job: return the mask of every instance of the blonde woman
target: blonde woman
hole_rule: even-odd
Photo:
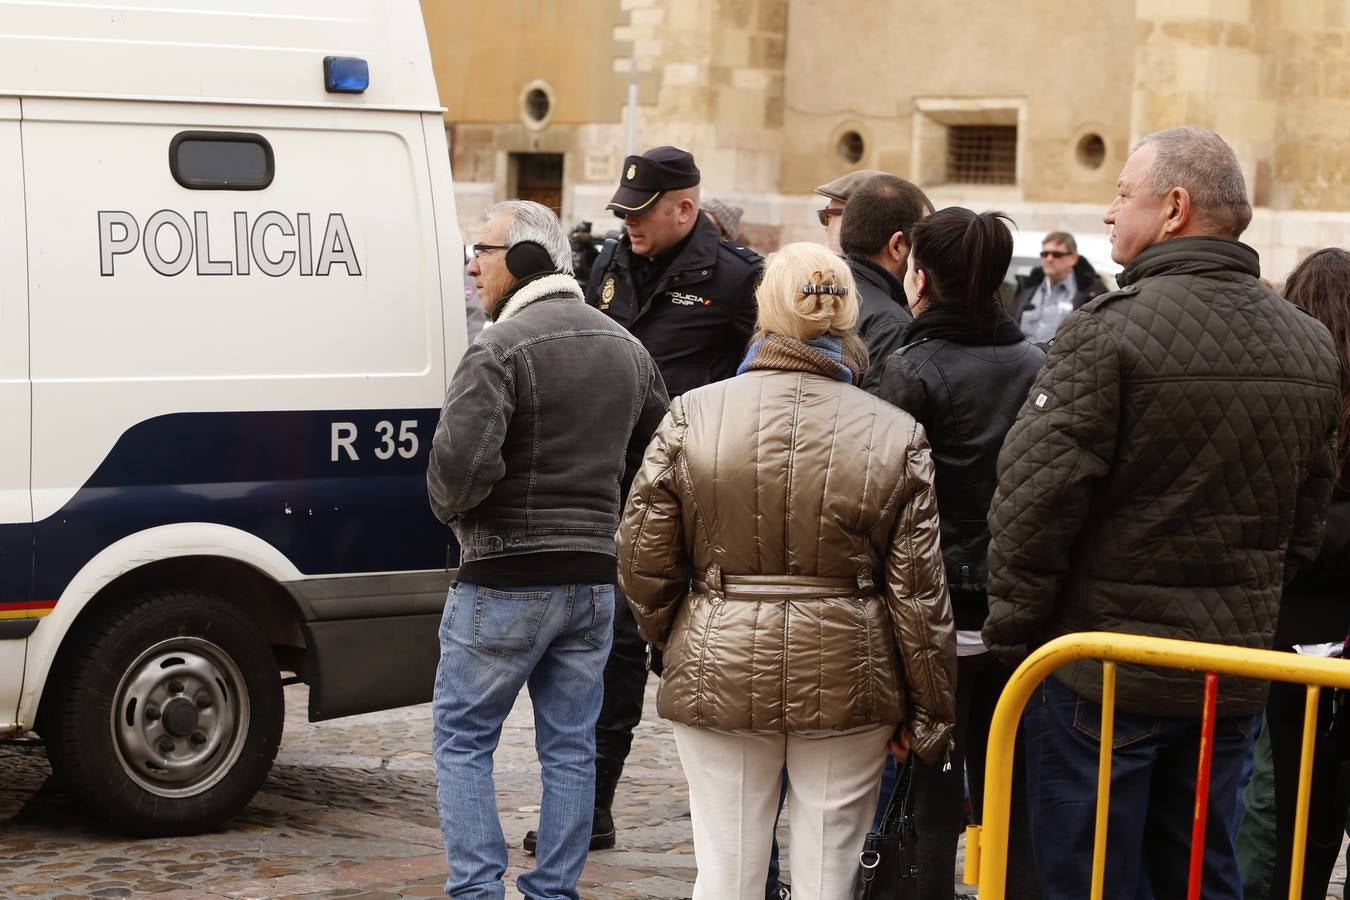
[[[910,415],[853,387],[866,363],[864,345],[851,330],[858,315],[852,275],[843,260],[817,244],[797,243],[769,256],[758,294],[758,331],[737,377],[686,393],[675,401],[646,452],[619,531],[620,578],[643,636],[667,653],[657,709],[672,722],[689,790],[698,872],[694,898],[761,898],[783,767],[787,767],[790,795],[793,898],[830,900],[850,896],[858,854],[874,809],[886,749],[934,760],[946,753],[953,721],[954,635],[940,547],[931,455],[922,429]]]

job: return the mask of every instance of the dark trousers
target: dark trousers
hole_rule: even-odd
[[[968,786],[973,819],[978,823],[982,816],[989,727],[997,701],[1011,673],[987,653],[958,658],[955,743],[946,772],[941,759],[932,765],[917,763],[912,784],[914,817],[918,835],[919,893],[920,900],[950,900],[953,890],[957,841],[965,825],[963,778]],[[1014,762],[1006,896],[1011,900],[1034,900],[1040,896],[1027,821],[1025,765],[1020,736]],[[890,760],[884,777],[874,831],[879,825],[894,782],[894,760]]]
[[[1156,718],[1116,712],[1105,877],[1105,897],[1114,900],[1168,899],[1186,897],[1201,722],[1198,709],[1196,718]],[[1036,689],[1024,716],[1031,829],[1044,896],[1053,900],[1079,900],[1090,895],[1101,713],[1101,705],[1078,696],[1052,676]],[[1202,880],[1204,900],[1241,900],[1243,892],[1230,830],[1237,806],[1237,789],[1253,727],[1253,716],[1218,718],[1215,729]]]
[[[616,783],[631,748],[634,730],[641,720],[648,673],[646,666],[646,644],[639,634],[626,597],[616,588],[613,643],[604,671],[604,696],[595,732],[597,763],[600,768],[612,773]]]
[[[1333,711],[1333,690],[1325,689],[1320,693],[1310,802],[1302,897],[1324,899],[1342,841],[1350,802],[1350,771],[1346,771],[1350,748],[1350,711],[1342,704]],[[1271,900],[1287,898],[1300,763],[1306,688],[1302,685],[1273,682],[1265,715],[1271,741],[1275,802],[1275,864],[1269,891]]]

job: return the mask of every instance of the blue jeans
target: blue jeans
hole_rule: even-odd
[[[1105,897],[1114,900],[1168,899],[1186,897],[1201,721],[1196,718],[1156,718],[1116,713],[1105,878]],[[1030,815],[1035,857],[1046,899],[1079,900],[1090,895],[1101,706],[1078,696],[1052,676],[1036,689],[1024,716]],[[1242,900],[1243,893],[1230,826],[1236,814],[1237,790],[1255,720],[1250,715],[1216,720],[1202,879],[1205,900]]]
[[[543,788],[535,869],[520,876],[517,886],[528,898],[578,900],[577,884],[588,852],[594,800],[595,753],[594,730],[602,699],[604,665],[611,643],[614,606],[614,586],[575,584],[498,590],[460,582],[450,590],[440,630],[441,656],[435,685],[433,746],[438,778],[438,809],[450,870],[445,891],[455,898],[503,898],[507,850],[497,810],[492,762],[503,724],[523,686],[528,686],[533,708]]]

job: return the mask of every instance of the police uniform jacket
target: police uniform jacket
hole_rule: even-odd
[[[753,250],[722,240],[715,225],[702,213],[684,246],[651,285],[636,285],[636,258],[627,234],[623,235],[610,261],[592,272],[586,301],[607,314],[639,339],[656,362],[671,396],[732,376],[744,354],[756,321],[755,289],[763,261]]]

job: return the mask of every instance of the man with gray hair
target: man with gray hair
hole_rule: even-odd
[[[611,641],[617,569],[614,538],[621,513],[620,499],[668,405],[664,385],[652,357],[625,329],[585,303],[571,272],[571,248],[557,216],[536,202],[508,201],[490,209],[467,269],[493,322],[467,350],[452,379],[432,445],[427,480],[432,509],[453,529],[461,548],[460,568],[447,600],[440,632],[441,654],[434,694],[434,750],[438,779],[438,808],[450,869],[446,890],[454,897],[501,898],[508,859],[492,780],[493,756],[504,721],[522,687],[529,685],[543,785],[536,868],[520,876],[518,886],[528,897],[575,898],[590,839],[595,785],[595,725],[602,698],[604,668]]]
[[[1210,130],[1186,125],[1149,135],[1136,146],[1120,174],[1117,195],[1106,214],[1121,288],[1089,301],[1065,321],[1000,453],[998,486],[991,510],[989,612],[982,634],[994,655],[1014,666],[1041,643],[1075,632],[1116,632],[1270,649],[1283,589],[1298,565],[1316,557],[1334,477],[1340,404],[1337,354],[1326,327],[1261,284],[1257,253],[1238,240],[1251,218],[1243,177],[1233,151]],[[1205,678],[1183,670],[1122,666],[1116,676],[1113,757],[1105,878],[1107,898],[1185,897]],[[1067,664],[1037,688],[1024,716],[1030,809],[1036,862],[1048,899],[1089,896],[1103,693],[1103,665],[1085,660]],[[1204,850],[1204,897],[1237,900],[1243,896],[1232,840],[1238,781],[1266,683],[1225,677],[1217,702]]]

